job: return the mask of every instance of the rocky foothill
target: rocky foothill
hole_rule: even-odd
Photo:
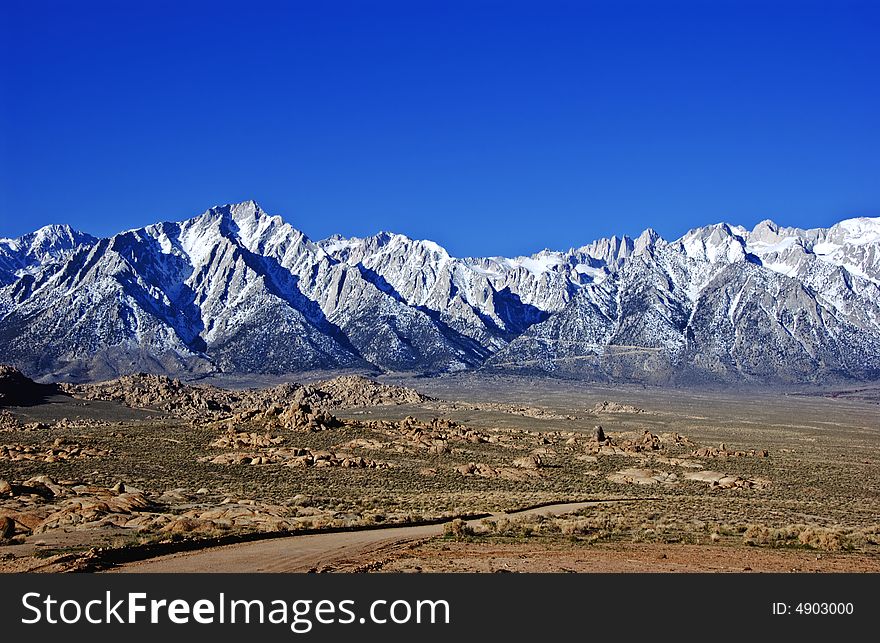
[[[315,412],[364,406],[374,406],[424,403],[433,399],[410,388],[388,385],[360,376],[346,375],[309,385],[285,383],[270,388],[231,390],[208,385],[192,385],[166,376],[143,373],[91,384],[60,384],[60,389],[67,394],[83,399],[116,401],[133,408],[157,409],[170,415],[202,420],[207,419],[219,420],[242,414],[266,412],[277,406],[285,408],[299,406]]]
[[[23,423],[19,421],[17,417],[5,409],[0,409],[0,432],[32,431],[49,428],[47,424],[39,422]]]
[[[0,509],[0,522],[7,525],[5,538],[9,539],[16,535],[38,534],[61,528],[86,529],[97,529],[111,525],[141,529],[145,528],[144,515],[158,510],[142,491],[119,484],[111,488],[106,488],[74,481],[57,481],[47,475],[38,475],[16,484],[0,479],[0,497],[4,501]],[[128,524],[140,517],[140,522]]]
[[[493,466],[483,463],[470,462],[456,467],[456,471],[464,476],[474,476],[492,479],[495,478],[514,481],[525,481],[539,477],[541,477],[541,472],[536,468],[528,468],[520,466]]]
[[[300,468],[314,467],[318,468],[327,467],[381,469],[389,469],[389,463],[351,455],[320,450],[313,451],[307,448],[283,447],[265,447],[258,450],[228,452],[217,456],[205,456],[200,460],[214,464],[231,465],[254,465],[281,464],[289,467]]]
[[[445,452],[451,442],[486,443],[494,441],[492,436],[487,433],[468,428],[454,421],[443,418],[433,418],[425,423],[411,416],[407,416],[397,424],[396,430],[407,440],[418,448],[432,450],[438,453]]]
[[[328,395],[334,409],[341,409],[359,407],[412,404],[423,404],[434,399],[411,388],[385,384],[358,375],[346,375],[323,381],[313,385],[315,389]]]
[[[334,509],[317,504],[310,496],[297,496],[282,504],[227,497],[220,501],[212,500],[208,490],[169,489],[161,493],[150,493],[119,482],[110,488],[78,481],[56,480],[44,474],[19,482],[0,481],[0,544],[15,544],[46,539],[51,535],[79,533],[91,543],[97,542],[88,534],[121,535],[129,534],[142,540],[166,540],[176,534],[189,534],[193,536],[214,536],[233,531],[275,532],[322,526],[344,526],[353,520],[370,519],[360,515],[339,517]]]
[[[344,446],[371,449],[388,449],[399,452],[414,452],[425,451],[432,454],[441,455],[453,452],[453,444],[458,443],[497,443],[501,438],[497,435],[475,430],[448,419],[435,417],[427,421],[418,420],[410,415],[399,421],[378,420],[374,421],[357,420],[349,422],[352,428],[368,429],[386,436],[387,440],[360,438],[347,442]]]
[[[254,432],[237,432],[231,429],[209,443],[208,447],[233,450],[216,456],[203,456],[200,461],[224,465],[256,465],[279,464],[294,468],[314,467],[318,468],[327,467],[383,469],[389,468],[388,463],[367,458],[323,450],[314,450],[307,448],[285,447],[280,446],[287,440],[282,436],[274,436],[270,433],[259,434]]]
[[[750,457],[755,457],[764,458],[769,457],[769,451],[765,449],[733,450],[727,449],[726,445],[722,443],[719,448],[709,447],[701,447],[692,451],[692,455],[696,457],[715,458]]]
[[[697,447],[689,439],[676,433],[658,436],[646,430],[641,439],[624,439],[617,443],[611,438],[605,436],[601,427],[596,427],[595,435],[603,437],[593,452],[600,455],[627,455],[639,457],[644,463],[661,464],[688,469],[702,469],[704,465],[694,460],[701,457],[718,458],[749,456],[766,458],[770,455],[767,450],[754,450],[728,451],[723,443],[719,449],[708,447]],[[771,482],[763,477],[748,477],[705,470],[693,471],[682,474],[649,467],[632,467],[613,472],[606,477],[609,481],[621,484],[650,485],[674,485],[683,480],[705,482],[710,488],[731,489],[765,489]],[[668,446],[678,447],[678,451],[687,450],[677,458],[663,454]]]
[[[71,419],[63,417],[51,423],[43,422],[22,422],[14,415],[5,410],[0,410],[0,433],[7,432],[17,432],[42,431],[56,429],[76,429],[83,430],[93,428],[114,426],[123,424],[120,422],[112,422],[104,420],[88,419]]]
[[[438,401],[430,407],[438,411],[459,411],[463,410],[474,411],[493,411],[531,418],[549,420],[572,421],[579,419],[574,415],[555,412],[541,407],[493,402],[483,402],[475,403],[459,401]]]
[[[592,435],[592,445],[588,445],[593,454],[612,455],[640,454],[654,452],[673,447],[685,447],[694,446],[692,442],[686,437],[674,432],[661,435],[657,435],[645,429],[641,434],[635,433],[621,434],[616,438],[606,435],[602,426],[598,424],[594,429]]]
[[[647,414],[646,410],[632,405],[619,403],[612,401],[605,400],[596,404],[591,408],[586,411],[594,415],[611,414]]]
[[[627,468],[608,475],[607,479],[612,482],[623,484],[650,485],[663,484],[673,484],[678,480],[678,476],[674,473],[666,472],[661,470],[646,468]]]
[[[103,382],[87,384],[60,384],[63,391],[79,399],[115,401],[134,408],[159,410],[170,415],[203,420],[207,418],[216,419],[254,405],[251,392],[230,390],[204,385],[191,385],[166,376],[140,373]],[[282,392],[290,394],[291,390]]]
[[[91,447],[59,437],[54,440],[50,446],[39,445],[11,444],[0,444],[0,460],[17,461],[27,460],[49,463],[62,462],[70,460],[105,456],[109,454],[109,450]]]
[[[543,420],[555,418],[568,430],[540,431],[522,428],[475,429],[447,417],[414,417],[450,405],[404,387],[392,386],[357,376],[344,376],[310,385],[287,383],[264,389],[231,390],[188,384],[163,376],[141,374],[91,385],[59,385],[62,394],[88,400],[104,400],[163,413],[167,421],[132,425],[126,429],[137,449],[155,439],[190,449],[184,462],[200,462],[221,477],[239,475],[221,467],[264,466],[296,481],[293,493],[315,493],[312,484],[324,485],[327,477],[312,470],[329,469],[343,487],[365,480],[391,485],[411,470],[422,476],[444,475],[470,490],[478,479],[498,481],[497,485],[531,489],[575,475],[580,485],[585,476],[606,476],[613,484],[673,486],[729,490],[767,488],[769,480],[757,476],[704,470],[704,463],[742,457],[768,458],[767,450],[703,446],[676,432],[656,434],[646,429],[615,431],[613,417],[587,431],[572,428],[573,417],[533,407],[504,404],[461,404],[460,408],[511,413]],[[136,535],[141,540],[211,536],[231,531],[278,531],[369,522],[367,516],[335,518],[339,503],[331,510],[273,496],[268,501],[223,497],[229,490],[175,488],[145,492],[123,482],[107,487],[117,474],[94,474],[72,480],[94,465],[60,466],[94,457],[96,469],[115,461],[130,446],[104,414],[106,405],[96,404],[92,419],[80,417],[78,406],[90,405],[68,398],[62,412],[76,419],[56,418],[26,425],[16,409],[0,409],[0,430],[11,439],[0,442],[0,462],[6,466],[0,485],[0,539],[7,544],[72,537],[77,532],[88,532],[79,542],[92,542],[117,536]],[[13,369],[0,368],[0,401],[25,403],[30,391],[47,392]],[[386,405],[422,405],[403,419],[369,419],[357,413],[342,421],[333,410]],[[604,401],[589,409],[589,414],[642,414],[646,411],[630,405]],[[11,436],[28,429],[45,431],[40,434]],[[182,476],[165,484],[178,486],[190,479]],[[565,462],[591,463],[568,468]],[[199,434],[198,445],[186,441]],[[148,433],[159,430],[170,434],[159,436]],[[17,480],[14,472],[26,468]]]
[[[235,414],[223,421],[228,427],[233,428],[248,424],[260,426],[269,429],[319,431],[342,427],[343,423],[331,414],[324,410],[316,410],[307,404],[297,403],[292,403],[286,406],[273,404],[266,408],[254,408]]]
[[[770,484],[770,480],[762,477],[752,477],[746,478],[736,475],[705,470],[685,474],[684,478],[689,480],[707,483],[710,488],[732,489],[735,488],[755,488],[762,489],[767,488]]]
[[[279,436],[274,437],[268,433],[263,434],[242,432],[238,432],[231,430],[210,442],[209,446],[215,448],[230,448],[234,449],[247,448],[251,448],[274,447],[284,442],[286,438]]]
[[[650,485],[673,485],[683,480],[687,480],[707,483],[710,488],[729,489],[763,489],[770,485],[770,480],[759,477],[746,478],[736,475],[710,471],[689,472],[680,477],[675,473],[656,469],[644,468],[627,468],[608,475],[607,479],[612,482],[623,484]]]

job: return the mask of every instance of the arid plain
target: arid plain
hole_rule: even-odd
[[[876,388],[826,391],[704,390],[620,386],[606,387],[565,380],[472,374],[428,378],[311,377],[304,383],[205,381],[186,384],[157,376],[133,376],[102,384],[42,386],[6,369],[0,423],[0,571],[244,571],[267,568],[276,571],[880,571],[880,407]]]

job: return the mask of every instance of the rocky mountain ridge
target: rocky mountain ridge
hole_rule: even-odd
[[[505,371],[547,373],[601,380],[631,380],[658,383],[709,380],[727,381],[822,382],[832,379],[874,380],[880,373],[880,219],[848,219],[826,229],[785,228],[764,220],[751,231],[723,223],[697,228],[671,243],[649,229],[635,239],[614,237],[565,251],[543,251],[528,257],[456,258],[436,243],[385,232],[366,238],[331,237],[317,242],[250,201],[214,208],[182,222],[165,222],[99,239],[64,226],[50,226],[20,238],[0,240],[0,355],[30,375],[52,379],[93,380],[140,372],[178,375],[217,372],[280,374],[320,369],[374,369],[438,374],[480,368]]]

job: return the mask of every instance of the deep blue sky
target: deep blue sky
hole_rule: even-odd
[[[880,216],[880,10],[877,2],[569,2],[539,1],[271,2],[251,0],[232,3],[2,0],[0,9],[0,236],[16,236],[48,223],[63,222],[100,236],[161,220],[184,219],[217,204],[253,198],[317,240],[334,232],[362,235],[385,229],[436,240],[458,255],[531,253],[545,247],[563,249],[614,233],[636,234],[649,225],[670,239],[695,226],[725,220],[750,226],[767,217],[787,225],[818,226],[856,215]]]

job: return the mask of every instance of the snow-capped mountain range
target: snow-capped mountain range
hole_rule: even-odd
[[[142,371],[176,374],[213,372],[280,373],[349,368],[435,373],[475,369],[554,373],[599,380],[632,380],[659,383],[695,381],[820,382],[880,379],[880,218],[849,219],[826,229],[783,228],[765,220],[750,231],[723,223],[695,229],[671,242],[649,229],[635,239],[614,237],[562,252],[546,250],[528,257],[455,258],[435,243],[384,232],[365,238],[333,237],[316,242],[250,201],[214,208],[183,222],[165,222],[99,239],[64,226],[49,226],[17,239],[0,239],[0,359],[36,377],[95,379]]]

